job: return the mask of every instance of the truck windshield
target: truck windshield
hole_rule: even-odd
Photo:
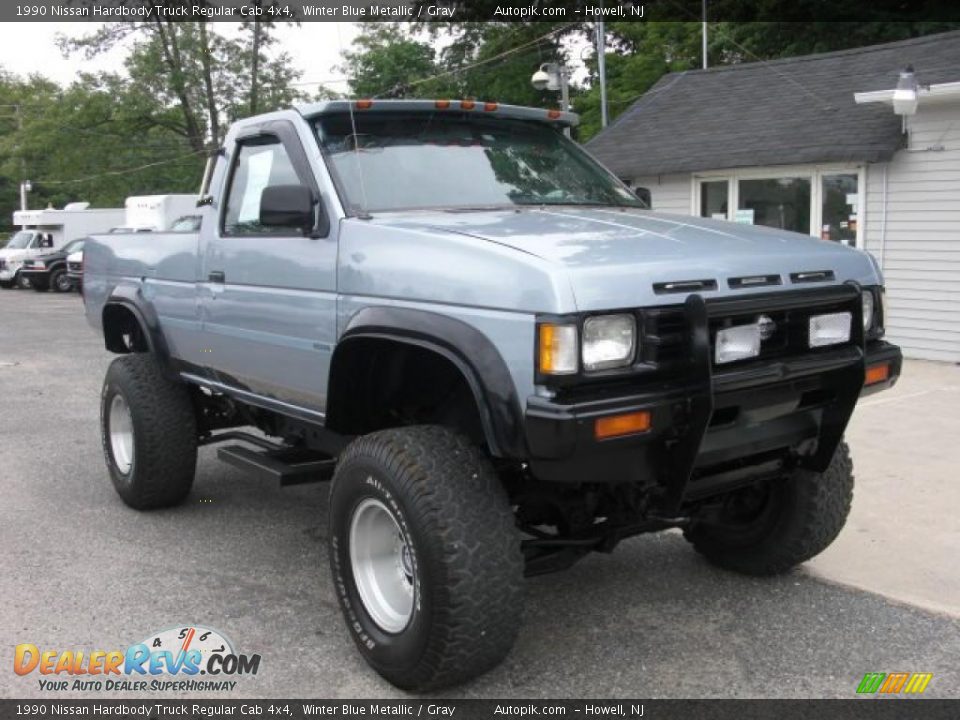
[[[23,249],[27,247],[34,236],[34,233],[25,231],[19,231],[12,236],[6,246],[9,249]]]
[[[71,254],[75,252],[82,251],[84,245],[85,239],[77,239],[72,241],[62,248],[60,251],[62,254],[67,255]]]
[[[417,114],[380,112],[368,114],[354,113],[355,133],[348,113],[323,115],[315,123],[317,137],[339,181],[344,200],[352,210],[379,211],[427,208],[465,208],[528,205],[590,205],[644,207],[640,200],[556,128],[531,121],[442,112]]]

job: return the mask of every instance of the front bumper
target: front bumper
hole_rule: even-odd
[[[749,478],[751,467],[758,473],[775,469],[787,455],[803,466],[820,471],[828,466],[859,397],[893,386],[901,372],[902,358],[900,348],[877,339],[866,344],[862,338],[848,345],[807,354],[727,367],[712,364],[708,327],[710,308],[697,296],[686,308],[690,340],[690,362],[683,372],[647,390],[566,404],[541,397],[528,398],[525,417],[530,469],[539,480],[558,482],[630,483],[653,490],[660,513],[678,513],[683,504],[721,491],[726,484]],[[640,411],[650,412],[650,429],[645,432],[601,441],[595,438],[596,419]],[[864,388],[866,368],[886,364],[887,378]]]
[[[19,269],[19,265],[11,267],[9,264],[2,269],[0,269],[0,281],[9,281],[14,279]]]

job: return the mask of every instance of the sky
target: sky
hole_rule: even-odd
[[[90,61],[76,55],[65,59],[54,42],[57,35],[80,36],[96,30],[98,23],[18,22],[14,23],[0,23],[0,68],[21,75],[39,73],[61,84],[69,84],[80,70],[93,72],[101,70],[122,72],[125,49],[121,46]],[[313,83],[322,82],[332,90],[341,91],[347,89],[342,74],[335,70],[341,59],[341,49],[348,49],[359,31],[355,23],[309,22],[298,26],[279,25],[276,31],[279,42],[277,46],[288,53],[297,67],[303,72],[300,83],[310,83],[303,88],[312,95],[317,86]],[[570,41],[568,49],[575,81],[581,80],[585,72],[581,58],[587,49],[584,41],[579,39]],[[235,31],[239,24],[218,23],[218,29]]]
[[[62,84],[69,84],[75,77],[79,68],[88,71],[121,71],[125,51],[121,46],[89,62],[80,56],[65,58],[55,44],[56,34],[75,36],[86,34],[96,29],[97,23],[18,22],[14,23],[0,23],[0,68],[21,75],[39,73]],[[303,71],[302,81],[326,81],[343,77],[333,69],[340,61],[340,47],[348,48],[358,31],[354,23],[313,22],[295,26],[280,26],[277,30],[278,46],[290,54],[297,67]],[[329,88],[342,91],[346,85],[342,82],[329,82]],[[235,27],[232,23],[222,23],[231,29]]]

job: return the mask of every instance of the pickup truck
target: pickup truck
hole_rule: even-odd
[[[199,446],[220,443],[219,458],[282,484],[332,479],[327,522],[332,586],[355,644],[372,667],[400,688],[420,691],[466,681],[502,661],[520,630],[523,577],[565,568],[592,551],[610,552],[623,538],[676,527],[710,563],[753,576],[785,572],[828,548],[845,523],[853,491],[852,463],[842,436],[859,397],[892,386],[901,372],[901,351],[884,340],[884,292],[879,267],[869,254],[837,243],[772,229],[649,212],[621,182],[563,134],[576,115],[472,101],[337,100],[237,121],[208,165],[198,209],[203,219],[199,233],[155,233],[150,242],[124,235],[97,235],[84,247],[86,315],[113,354],[101,395],[102,444],[110,477],[123,502],[140,510],[176,505],[191,493]]]

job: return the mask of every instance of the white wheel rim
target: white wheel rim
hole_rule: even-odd
[[[352,572],[364,608],[376,624],[387,633],[399,633],[407,626],[413,614],[414,600],[414,574],[411,553],[393,513],[379,499],[367,498],[357,506],[351,519],[349,534],[349,547]]]
[[[129,407],[122,395],[116,394],[111,401],[108,421],[112,456],[117,469],[123,474],[128,474],[133,464],[134,450],[133,425],[132,418]]]

